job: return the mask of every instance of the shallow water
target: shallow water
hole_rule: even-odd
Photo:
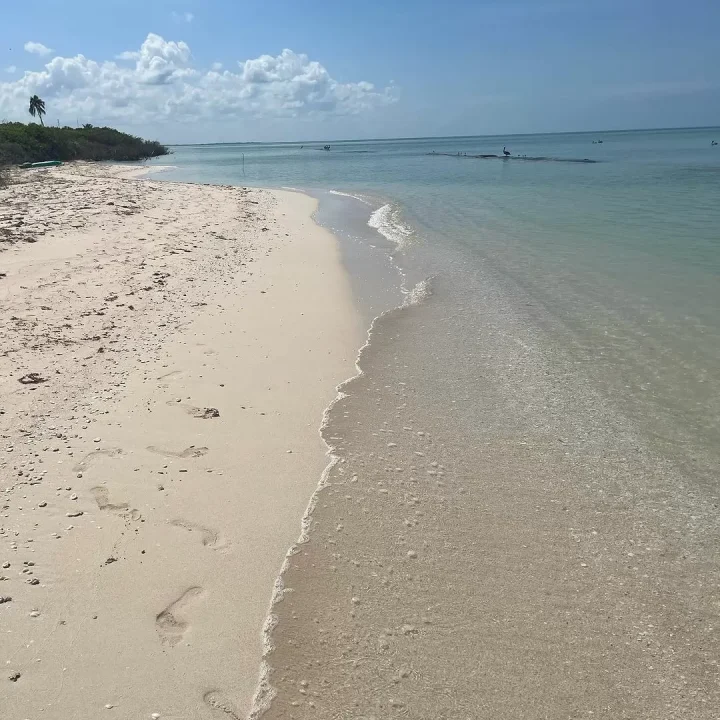
[[[345,397],[333,407],[323,435],[338,459],[312,518],[310,540],[294,558],[284,582],[295,590],[277,608],[273,684],[280,690],[269,717],[385,717],[390,713],[416,717],[713,717],[712,702],[719,702],[716,594],[720,585],[717,555],[720,388],[720,149],[709,144],[720,130],[696,130],[396,141],[333,144],[330,151],[290,145],[177,147],[171,179],[297,187],[320,196],[318,220],[337,231],[359,304],[369,319],[400,303],[426,277],[432,294],[378,319],[360,362],[363,376],[344,387]],[[464,156],[500,152],[505,145],[516,154],[563,159],[594,159],[598,163],[522,162]]]
[[[720,128],[580,134],[335,143],[327,153],[317,144],[186,146],[175,148],[172,160],[179,170],[163,175],[169,179],[293,187],[309,190],[322,197],[318,219],[344,237],[343,247],[359,299],[370,317],[398,303],[393,287],[401,280],[407,289],[424,277],[434,277],[434,302],[446,305],[447,311],[480,305],[489,289],[503,293],[506,304],[544,339],[546,351],[562,355],[627,415],[663,442],[700,444],[710,451],[717,444],[720,388],[720,150],[710,144]],[[499,153],[505,145],[516,155],[598,160],[598,164],[531,163],[469,158],[462,154]],[[457,339],[468,353],[478,349],[478,327],[463,324]],[[328,191],[351,193],[365,199],[367,204]],[[431,330],[425,339],[429,350],[437,339]],[[387,260],[392,252],[404,278]],[[454,158],[427,153],[462,153]]]

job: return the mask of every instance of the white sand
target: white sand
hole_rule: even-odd
[[[10,719],[130,718],[244,718],[258,679],[262,628],[276,575],[327,460],[318,430],[323,410],[335,396],[335,385],[353,373],[354,357],[363,335],[333,237],[310,220],[315,201],[300,194],[133,180],[128,170],[80,165],[22,175],[26,183],[0,191],[0,337],[0,595],[12,598],[0,605],[1,717]],[[46,382],[22,384],[19,379],[31,372]]]

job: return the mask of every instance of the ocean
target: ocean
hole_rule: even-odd
[[[336,232],[356,299],[371,332],[358,360],[360,375],[344,385],[321,430],[335,460],[309,520],[309,533],[282,579],[289,591],[275,609],[269,684],[258,696],[258,707],[277,692],[267,717],[462,718],[524,717],[711,718],[720,700],[718,516],[720,451],[720,182],[720,128],[518,136],[414,139],[321,143],[184,146],[173,148],[172,169],[162,179],[299,189],[320,198],[317,221]]]

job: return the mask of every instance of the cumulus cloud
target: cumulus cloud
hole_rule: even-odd
[[[216,71],[220,71],[223,67],[223,63],[219,62],[214,62],[212,65],[212,70]]]
[[[113,61],[96,61],[79,54],[74,57],[53,57],[41,71],[27,71],[17,80],[0,83],[0,116],[24,117],[28,97],[36,93],[45,100],[52,116],[81,117],[88,122],[122,122],[133,124],[171,120],[191,122],[205,118],[250,116],[259,117],[290,117],[355,114],[394,102],[392,88],[378,89],[366,81],[342,83],[332,77],[321,63],[285,48],[278,56],[267,55],[238,62],[236,68],[224,71],[219,63],[208,72],[193,68],[190,47],[183,41],[169,41],[151,32],[137,51],[124,52]]]
[[[13,65],[6,67],[5,70],[8,73],[13,74],[17,71],[17,67]]]
[[[177,22],[181,22],[190,23],[194,20],[194,14],[191,12],[184,12],[180,13],[174,12],[172,14],[173,19]]]
[[[29,53],[44,56],[51,54],[53,50],[38,42],[29,41],[24,44],[24,50]]]
[[[192,75],[194,72],[189,67],[191,55],[189,46],[183,42],[165,41],[161,36],[150,33],[138,52],[123,52],[118,59],[136,61],[135,72],[136,80],[145,84],[168,84],[184,76]]]

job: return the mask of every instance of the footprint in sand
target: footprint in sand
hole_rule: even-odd
[[[206,455],[210,450],[206,447],[201,447],[191,446],[181,451],[174,451],[161,448],[154,446],[148,446],[147,450],[154,453],[165,456],[170,456],[179,458],[200,457]]]
[[[160,639],[161,643],[174,646],[182,640],[182,638],[189,628],[190,624],[178,616],[186,607],[203,594],[203,588],[196,586],[192,586],[185,591],[179,598],[169,605],[156,616],[156,626]]]
[[[199,533],[203,546],[218,549],[224,547],[225,543],[220,541],[219,534],[215,531],[198,524],[192,523],[183,519],[177,519],[168,523],[173,526],[181,528],[189,532]]]
[[[89,462],[90,462],[95,458],[104,456],[114,458],[122,456],[125,452],[120,448],[107,448],[93,451],[89,453],[78,463],[73,467],[73,471],[77,472],[85,470]]]
[[[176,401],[168,401],[165,403],[169,406],[176,406],[181,408],[188,414],[196,418],[207,419],[215,418],[220,416],[219,411],[215,408],[202,408],[183,403],[179,403]]]
[[[204,702],[213,710],[215,710],[218,717],[227,717],[233,720],[240,720],[240,714],[232,702],[223,694],[217,690],[213,690],[206,693],[203,697]]]
[[[187,373],[185,371],[179,370],[175,370],[164,374],[157,377],[157,381],[165,381],[159,386],[165,389],[169,387],[168,381],[173,381],[178,379]]]
[[[130,509],[128,503],[110,503],[108,489],[102,486],[96,486],[90,490],[100,510],[106,510],[120,515],[124,517],[129,515],[131,519],[136,521],[141,519],[141,515],[139,511],[135,509]]]

